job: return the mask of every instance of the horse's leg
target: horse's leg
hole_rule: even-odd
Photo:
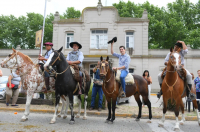
[[[180,130],[179,125],[179,119],[178,118],[179,114],[179,110],[182,100],[181,96],[180,98],[179,96],[176,100],[176,104],[175,111],[176,121],[174,129],[174,131],[178,131],[177,130],[179,131]],[[182,109],[182,108],[181,107],[181,109]]]
[[[192,101],[195,109],[197,113],[197,117],[199,126],[200,126],[200,117],[198,109],[198,107],[196,99]]]
[[[78,95],[78,103],[79,107],[78,108],[78,112],[76,116],[76,118],[80,118],[81,106],[81,95]]]
[[[116,105],[117,97],[116,99],[112,99],[112,117],[110,121],[107,123],[112,124],[113,124],[113,122],[115,119],[115,113]]]
[[[75,122],[74,118],[73,105],[73,93],[69,94],[68,93],[69,100],[69,104],[71,112],[71,115],[70,124],[74,124]]]
[[[59,107],[60,95],[59,97],[56,93],[56,98],[55,111],[53,117],[50,122],[50,124],[54,124],[56,120],[58,108]]]
[[[108,118],[107,118],[105,123],[108,123],[110,121],[111,117],[111,98],[106,98],[106,99],[108,103],[107,102],[108,106]],[[115,103],[116,103],[116,102],[115,101]]]
[[[66,97],[66,101],[65,105],[66,103],[66,108],[64,114],[63,119],[66,119],[67,118],[67,114],[69,105],[69,99],[67,95]]]
[[[87,109],[87,101],[88,95],[85,94],[84,101],[84,113],[83,120],[86,120],[87,118],[86,107]]]
[[[60,113],[56,116],[60,118],[64,110],[65,105],[65,101],[61,96],[60,100],[61,98],[62,104],[61,110]]]
[[[184,105],[183,100],[180,104],[181,109],[182,113],[182,118],[180,122],[180,123],[182,126],[185,121],[184,109]],[[182,99],[181,98],[181,100],[182,100]]]
[[[147,96],[143,96],[144,103],[148,106],[149,112],[149,121],[148,119],[147,123],[151,123],[152,114],[151,107],[151,103],[148,97],[148,94]]]
[[[137,118],[136,117],[135,121],[140,121],[142,108],[142,102],[141,101],[138,93],[137,92],[134,96],[139,108],[139,110]]]
[[[160,122],[158,123],[159,125],[157,126],[162,127],[164,126],[165,116],[167,109],[168,99],[164,97],[166,96],[163,95],[163,115]]]
[[[30,106],[34,92],[30,91],[27,91],[27,94],[26,105],[24,114],[21,119],[21,122],[23,122],[27,120],[28,120],[28,116],[30,112]]]

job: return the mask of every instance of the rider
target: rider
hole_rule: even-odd
[[[44,57],[40,55],[38,59],[39,60],[44,61],[45,64],[48,59],[50,55],[53,51],[55,49],[51,48],[53,47],[53,43],[49,42],[45,42],[47,43],[44,43],[44,45],[46,48],[47,52],[45,53],[45,57]],[[50,76],[48,72],[46,71],[43,73],[45,74],[45,78],[46,90],[49,91],[50,90],[49,83],[49,78]]]
[[[71,49],[72,47],[73,49],[74,50],[69,53],[68,54],[66,59],[69,65],[73,64],[77,64],[80,68],[81,70],[82,66],[82,63],[84,58],[83,54],[79,49],[83,48],[82,47],[82,45],[77,42],[71,42],[70,45]],[[83,72],[79,71],[80,81],[79,80],[79,85],[81,86],[79,90],[79,94],[82,94],[81,90],[82,86],[82,73]]]
[[[120,78],[122,87],[124,92],[122,93],[121,97],[126,97],[125,90],[126,92],[125,87],[125,78],[129,72],[129,69],[130,57],[127,53],[126,55],[126,51],[124,46],[120,46],[119,49],[121,54],[114,53],[113,51],[114,37],[113,40],[111,44],[111,54],[116,57],[119,58],[119,67],[113,67],[113,70],[121,70],[121,73]]]
[[[187,45],[186,47],[185,42],[181,41],[177,41],[175,44],[174,49],[174,51],[178,52],[180,54],[181,58],[181,63],[183,69],[185,63],[184,58],[184,54],[185,56],[188,52]],[[189,71],[185,69],[187,73],[186,76],[186,80],[188,85],[191,91],[192,83],[192,76]],[[163,81],[161,77],[162,72],[158,74],[158,80],[160,85],[160,89],[162,85],[162,81]],[[169,52],[166,57],[164,63],[165,66],[167,66],[169,60],[170,54],[170,52]],[[159,93],[158,91],[157,97],[160,98],[162,94],[162,88]],[[187,95],[187,96],[189,100],[191,95],[190,92],[190,90]],[[190,95],[189,97],[189,93]]]

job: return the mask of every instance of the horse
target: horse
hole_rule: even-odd
[[[120,84],[120,83],[115,80],[115,73],[112,69],[109,62],[109,57],[107,56],[106,60],[103,60],[103,58],[101,55],[100,60],[100,78],[104,79],[103,80],[103,83],[102,88],[105,95],[106,99],[108,103],[108,118],[106,119],[106,123],[113,124],[113,123],[115,119],[115,111],[117,98],[119,94]],[[148,97],[148,85],[146,80],[142,77],[138,75],[133,75],[133,76],[135,83],[130,85],[126,85],[126,97],[130,97],[130,96],[134,95],[135,99],[137,102],[139,109],[139,111],[136,121],[139,121],[141,117],[142,107],[142,103],[140,99],[140,95],[141,95],[143,99],[145,104],[148,106],[149,112],[149,120],[146,122],[151,123],[152,114],[151,107],[151,103]],[[112,117],[111,114],[111,103],[112,105]]]
[[[44,76],[40,73],[42,72],[40,67],[38,66],[40,65],[35,65],[32,61],[29,56],[25,55],[22,53],[13,49],[13,53],[8,55],[0,64],[2,68],[10,68],[8,69],[20,68],[19,73],[21,77],[23,89],[27,91],[26,104],[25,110],[24,114],[21,119],[21,122],[27,121],[28,120],[28,116],[30,113],[30,106],[32,98],[34,93],[40,93],[45,85]],[[51,90],[55,89],[55,80],[52,76],[50,79],[50,88]],[[62,112],[67,102],[68,98],[66,98],[66,102],[62,97],[61,99],[63,103],[61,112]],[[81,100],[79,98],[79,107],[78,112],[76,117],[78,118],[80,115],[81,104]],[[66,118],[67,116],[65,111],[63,118]],[[61,114],[61,113],[57,115],[60,116]]]
[[[58,50],[56,50],[51,53],[49,58],[45,64],[44,67],[46,69],[52,69],[53,65],[57,67],[57,71],[56,75],[57,75],[55,83],[55,93],[56,101],[55,108],[55,112],[51,121],[52,124],[56,119],[56,117],[58,109],[58,104],[60,99],[63,95],[68,97],[69,99],[69,106],[71,111],[71,115],[70,124],[74,124],[75,123],[73,109],[73,95],[78,95],[79,100],[80,99],[80,95],[78,93],[79,91],[77,86],[78,82],[74,80],[73,75],[70,69],[70,65],[67,62],[65,58],[65,57],[61,51],[62,51],[63,47],[62,47]],[[88,94],[90,88],[91,80],[89,80],[86,84],[85,91],[83,91],[84,95],[84,110],[85,108],[84,115],[84,119],[86,119],[86,110]],[[80,103],[79,108],[81,108],[81,104]]]
[[[166,74],[162,84],[163,100],[163,115],[160,122],[159,123],[158,127],[163,127],[164,125],[165,118],[165,114],[167,110],[167,104],[169,99],[174,100],[176,104],[175,111],[176,121],[174,129],[174,131],[179,130],[180,130],[179,126],[179,122],[178,118],[179,114],[179,110],[181,107],[182,115],[182,119],[180,123],[182,125],[185,120],[184,109],[184,105],[182,99],[184,97],[186,97],[186,92],[184,90],[184,82],[179,76],[177,72],[177,70],[179,70],[182,68],[181,63],[181,58],[178,52],[173,51],[173,48],[171,48],[170,51],[171,52],[167,66]],[[198,108],[196,100],[193,100],[193,103],[197,113],[198,120],[199,126],[200,124],[200,119],[198,111]],[[191,92],[193,91],[194,92],[193,88],[191,91]]]

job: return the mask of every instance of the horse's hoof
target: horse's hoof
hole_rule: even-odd
[[[55,124],[55,121],[51,120],[50,123],[51,124]]]
[[[21,119],[21,122],[24,122],[28,120],[28,118],[24,119]]]
[[[68,116],[63,116],[63,119],[66,119],[67,117]]]
[[[164,127],[164,126],[161,122],[160,124],[159,122],[158,127]]]
[[[185,123],[182,121],[180,121],[180,125],[183,125]]]
[[[174,131],[180,131],[180,129],[178,128],[174,128]]]
[[[80,118],[80,115],[76,115],[75,119],[76,118]]]
[[[84,115],[83,120],[87,120],[87,116],[86,118]]]
[[[148,120],[147,123],[152,123],[152,121],[150,120]]]
[[[108,124],[113,124],[113,121],[108,121]]]
[[[61,118],[61,115],[57,115],[58,118]]]
[[[108,123],[109,121],[110,120],[106,120],[105,123]]]
[[[69,125],[70,124],[71,125],[75,124],[75,121],[70,121]]]
[[[140,118],[136,118],[135,121],[140,121]]]

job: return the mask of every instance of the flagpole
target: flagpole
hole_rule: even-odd
[[[40,49],[40,55],[42,56],[43,43],[44,35],[44,30],[45,24],[46,10],[46,6],[47,0],[45,0],[45,4],[44,13],[43,26],[42,33],[42,37]]]

